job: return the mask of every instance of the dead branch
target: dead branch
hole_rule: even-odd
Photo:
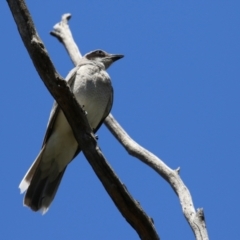
[[[103,156],[99,148],[84,113],[74,97],[65,81],[57,72],[48,55],[43,43],[40,38],[36,30],[24,0],[7,0],[9,6],[18,28],[20,35],[38,73],[40,77],[51,94],[56,100],[63,111],[73,131],[74,135],[82,150],[85,156],[89,162],[108,193],[123,216],[137,232],[141,239],[159,239],[151,219],[144,212],[136,201],[131,196],[106,161]]]
[[[111,114],[105,119],[105,124],[110,131],[129,154],[137,158],[150,167],[154,170],[169,183],[172,188],[179,198],[183,213],[191,228],[194,233],[197,240],[208,240],[208,235],[205,222],[204,216],[203,209],[199,209],[195,210],[191,195],[188,189],[179,176],[180,168],[174,170],[170,168],[161,160],[156,156],[147,150],[142,147],[131,138],[114,118]],[[51,35],[57,37],[67,50],[73,62],[76,64],[81,55],[79,51],[80,50],[76,51],[76,44],[73,38],[68,24],[68,20],[70,19],[71,14],[64,14],[60,22],[55,25]]]

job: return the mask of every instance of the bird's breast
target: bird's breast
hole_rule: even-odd
[[[77,100],[83,109],[87,112],[87,116],[90,126],[94,129],[97,127],[103,116],[105,112],[106,108],[113,93],[112,90],[111,81],[109,76],[107,72],[96,67],[83,66],[77,72],[73,88],[73,92]]]

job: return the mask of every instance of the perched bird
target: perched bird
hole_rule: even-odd
[[[54,198],[64,173],[69,163],[77,156],[80,151],[77,141],[76,141],[71,128],[64,114],[56,102],[55,102],[52,109],[42,147],[37,157],[23,178],[19,186],[21,193],[26,192],[24,199],[24,205],[29,207],[34,211],[40,210],[44,214],[48,209]],[[110,112],[113,101],[113,90],[110,77],[106,70],[112,63],[122,58],[124,55],[119,55],[109,54],[101,50],[95,50],[85,55],[74,69],[70,71],[66,79],[72,91],[81,107],[87,112],[87,118],[92,129],[96,132]]]

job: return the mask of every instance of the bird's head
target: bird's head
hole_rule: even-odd
[[[124,57],[124,55],[116,54],[110,54],[102,50],[97,50],[90,52],[83,56],[89,60],[96,61],[101,63],[105,66],[105,70],[106,69],[114,62]]]

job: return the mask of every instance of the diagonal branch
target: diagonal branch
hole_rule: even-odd
[[[73,131],[74,135],[84,154],[115,204],[124,217],[137,232],[141,239],[159,239],[152,222],[139,205],[131,196],[106,161],[98,146],[84,113],[78,104],[74,96],[70,91],[68,86],[62,77],[56,71],[48,55],[43,43],[38,35],[24,0],[7,0],[11,11],[16,23],[23,42],[28,52],[39,75],[47,88],[62,109]]]
[[[129,154],[137,158],[150,167],[155,171],[168,182],[175,192],[179,198],[183,213],[191,228],[194,233],[197,240],[208,240],[208,235],[205,222],[203,209],[199,209],[195,210],[191,195],[188,189],[182,180],[179,175],[180,168],[173,170],[170,168],[161,160],[156,156],[136,143],[124,130],[111,114],[105,119],[105,124],[110,131]],[[80,50],[73,52],[74,47],[76,44],[73,39],[69,28],[68,21],[70,18],[70,14],[64,14],[60,23],[56,24],[51,34],[52,35],[58,38],[70,54],[69,55],[73,62],[79,57],[81,57]],[[74,58],[71,57],[74,55]]]

